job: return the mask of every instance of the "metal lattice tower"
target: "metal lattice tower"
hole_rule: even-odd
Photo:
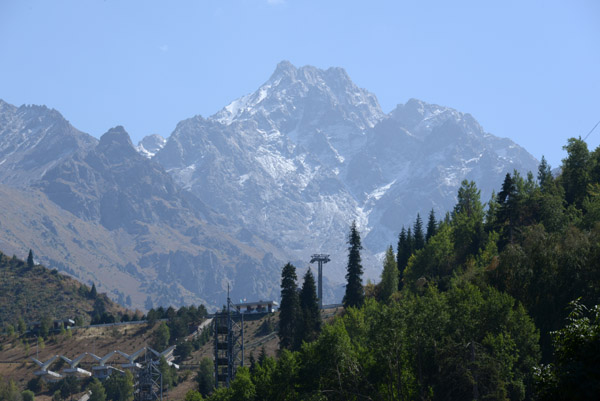
[[[322,309],[323,305],[322,281],[323,264],[330,261],[329,255],[325,254],[315,254],[311,256],[311,263],[318,262],[318,289],[319,309]]]
[[[146,351],[144,361],[141,368],[137,371],[137,379],[134,388],[134,401],[148,401],[163,400],[162,386],[162,375],[158,367],[158,360],[154,360],[152,357],[148,357],[148,351]]]
[[[215,313],[214,318],[214,353],[215,375],[215,387],[224,386],[229,387],[235,376],[237,370],[237,366],[244,366],[244,315],[237,310],[230,300],[228,287],[227,307],[220,312]]]

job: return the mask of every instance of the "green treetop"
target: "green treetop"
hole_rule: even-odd
[[[353,221],[348,239],[348,252],[349,252],[346,278],[347,282],[345,294],[343,300],[344,307],[360,307],[364,302],[364,289],[362,283],[363,268],[361,262],[360,250],[362,249],[360,234],[356,226],[356,222]]]
[[[289,263],[284,266],[282,271],[281,288],[281,301],[280,310],[279,329],[280,349],[292,349],[296,344],[296,335],[297,337],[296,323],[299,317],[299,301],[296,280],[297,280],[296,267]]]
[[[304,276],[304,280],[300,294],[300,308],[302,316],[302,327],[300,331],[300,341],[310,342],[316,339],[321,329],[321,318],[316,291],[316,286],[314,276],[309,268]]]
[[[396,262],[391,244],[387,249],[383,265],[383,269],[381,277],[380,292],[380,297],[382,301],[387,301],[392,294],[398,289],[398,271]]]

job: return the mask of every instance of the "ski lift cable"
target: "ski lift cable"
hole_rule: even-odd
[[[599,120],[596,124],[585,137],[583,140],[585,141],[589,136],[596,128],[600,123],[600,122]]]

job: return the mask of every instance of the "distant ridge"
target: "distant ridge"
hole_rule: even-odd
[[[413,99],[384,114],[375,95],[355,85],[343,68],[296,67],[285,60],[255,92],[240,97],[209,118],[197,116],[181,121],[167,140],[156,136],[146,137],[135,148],[123,126],[110,129],[99,141],[75,129],[56,111],[38,106],[16,107],[0,101],[0,193],[0,250],[21,255],[34,246],[42,262],[87,282],[99,282],[111,297],[122,302],[129,294],[133,307],[146,308],[162,305],[204,304],[218,308],[229,285],[234,298],[278,298],[280,267],[289,260],[304,271],[312,253],[325,252],[332,256],[326,270],[325,303],[339,302],[343,289],[347,252],[346,237],[351,221],[356,221],[363,238],[365,278],[378,279],[382,265],[378,258],[389,244],[395,244],[401,227],[411,225],[417,213],[426,216],[432,208],[440,218],[455,205],[457,189],[463,179],[476,181],[485,203],[507,173],[516,170],[524,174],[537,168],[537,160],[511,140],[488,134],[470,114]]]

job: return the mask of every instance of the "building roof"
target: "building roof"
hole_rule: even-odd
[[[233,304],[237,307],[241,307],[248,306],[252,307],[253,306],[262,306],[271,304],[272,305],[277,306],[279,305],[276,301],[272,300],[259,300],[261,301],[248,302]]]

